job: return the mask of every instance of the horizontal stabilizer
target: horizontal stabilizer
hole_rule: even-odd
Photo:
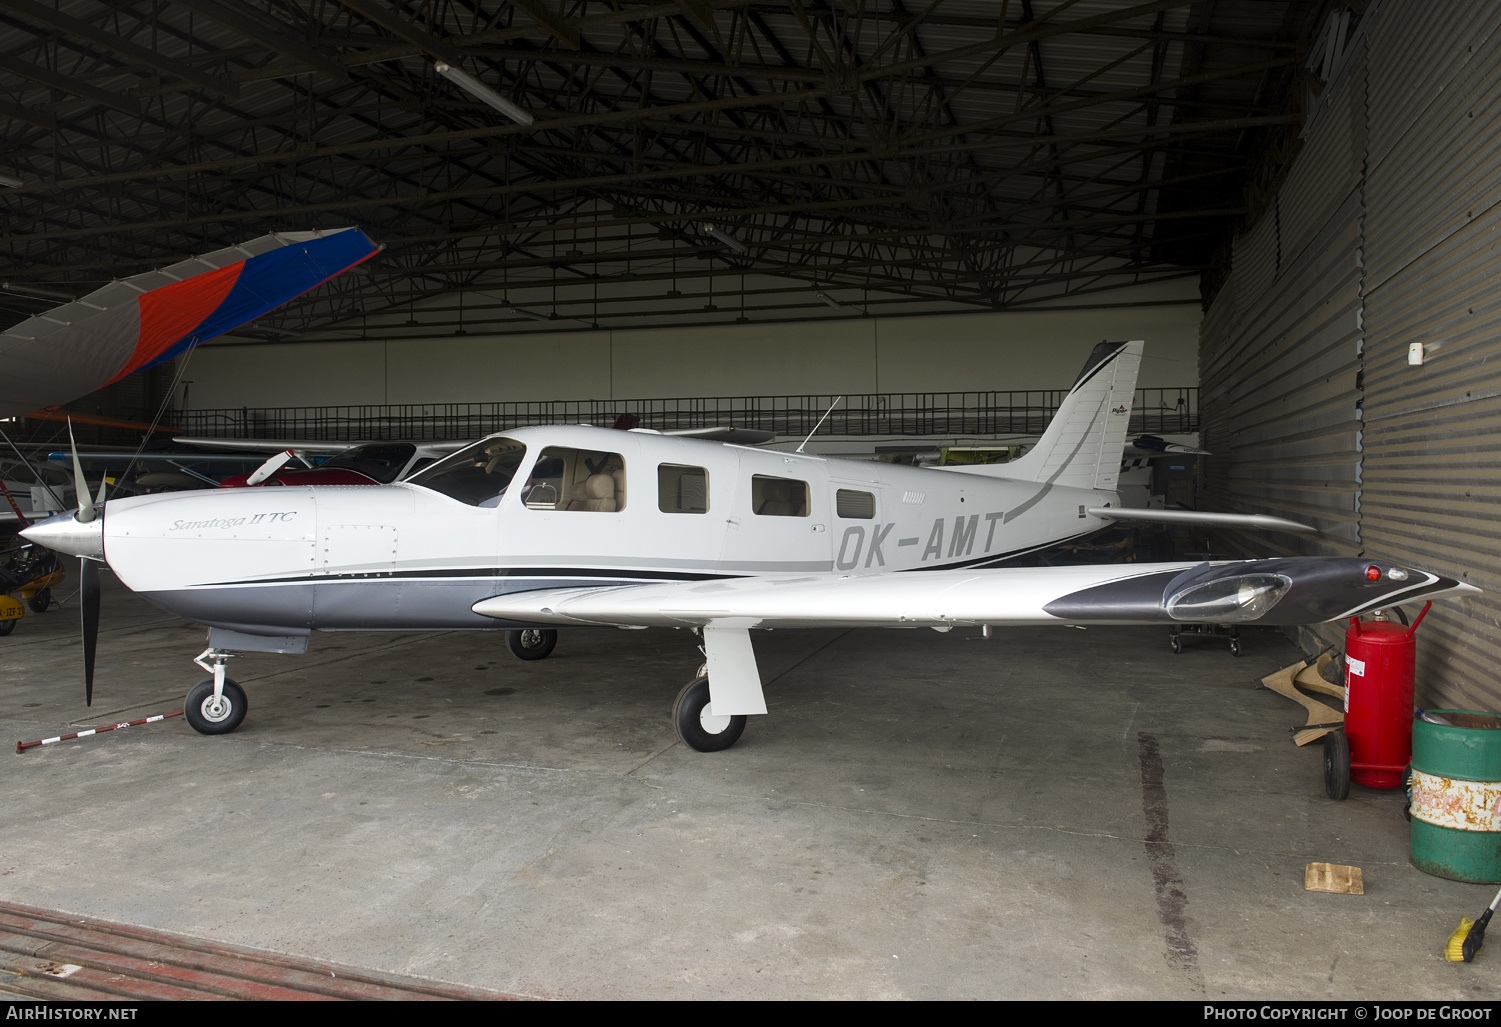
[[[1187,510],[1148,509],[1105,507],[1087,507],[1086,514],[1118,521],[1135,521],[1177,524],[1196,524],[1214,527],[1250,529],[1304,533],[1317,533],[1319,529],[1302,523],[1268,515],[1223,513]]]

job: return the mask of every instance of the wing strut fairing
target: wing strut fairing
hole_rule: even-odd
[[[67,402],[179,354],[197,344],[248,323],[371,257],[379,249],[357,228],[339,230],[272,234],[151,272],[116,281],[80,299],[45,312],[0,333],[0,417],[14,416]]]
[[[758,668],[749,634],[749,627],[755,626],[754,621],[726,619],[710,621],[702,630],[712,704],[715,714],[732,716],[765,714],[767,710]]]

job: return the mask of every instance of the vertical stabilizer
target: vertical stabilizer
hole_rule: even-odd
[[[1057,486],[1116,490],[1144,343],[1139,341],[1103,342],[1097,345],[1039,442],[1023,456],[1006,464],[972,468],[998,477],[1043,482]]]

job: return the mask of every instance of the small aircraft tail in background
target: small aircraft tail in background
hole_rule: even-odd
[[[1000,465],[972,465],[953,468],[969,473],[1069,487],[1112,491],[1116,490],[1144,345],[1143,341],[1098,343],[1037,445],[1019,458]]]

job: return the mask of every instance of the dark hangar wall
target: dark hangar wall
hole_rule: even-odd
[[[1273,200],[1235,243],[1230,277],[1207,311],[1201,330],[1200,366],[1210,502],[1218,508],[1273,513],[1313,522],[1324,531],[1316,540],[1259,540],[1259,549],[1373,555],[1453,575],[1487,590],[1481,597],[1437,604],[1418,636],[1418,702],[1498,711],[1501,693],[1494,670],[1501,655],[1501,530],[1496,517],[1501,461],[1501,302],[1496,289],[1501,197],[1501,4],[1473,0],[1436,7],[1418,0],[1385,0],[1370,7],[1308,113],[1301,147]],[[1344,626],[1330,625],[1318,632],[1323,641],[1338,642]],[[1407,362],[1413,342],[1426,348],[1422,365]]]

